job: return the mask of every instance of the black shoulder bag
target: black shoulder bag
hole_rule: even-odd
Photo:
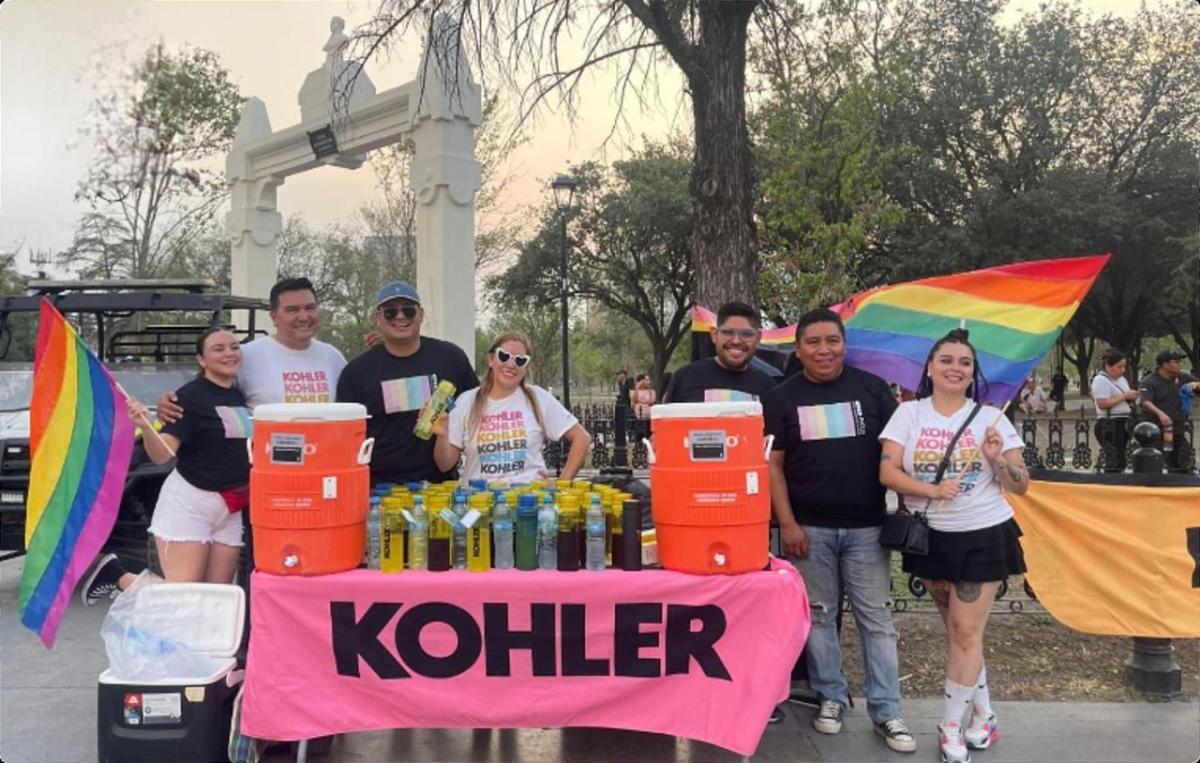
[[[896,513],[886,513],[881,530],[880,544],[887,549],[919,556],[927,556],[929,549],[929,527],[925,512],[910,512],[902,504]],[[949,443],[937,470],[933,484],[940,484],[946,471],[958,440],[973,420],[983,405],[977,402],[969,415]],[[926,503],[926,511],[932,500]]]

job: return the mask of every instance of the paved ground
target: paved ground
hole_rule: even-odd
[[[75,602],[68,613],[54,651],[48,653],[14,616],[22,560],[0,563],[0,758],[6,763],[85,763],[96,760],[96,677],[107,665],[99,630],[105,607],[87,609]],[[996,748],[973,755],[977,763],[1119,761],[1192,762],[1200,755],[1200,705],[1187,703],[1084,703],[1002,702],[997,704],[1003,736]],[[597,729],[533,730],[436,730],[392,731],[347,735],[336,740],[328,755],[311,756],[310,761],[504,761],[573,763],[587,761],[737,761],[739,757],[719,748],[660,735]],[[915,756],[891,753],[873,733],[861,701],[850,712],[842,734],[831,737],[815,733],[810,726],[812,709],[788,704],[786,721],[768,729],[753,761],[929,761],[937,758],[933,729],[942,706],[939,699],[905,701],[905,715],[919,738]],[[267,757],[270,763],[289,760],[282,750]]]

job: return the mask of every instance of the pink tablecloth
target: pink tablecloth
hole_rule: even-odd
[[[773,560],[772,570],[736,576],[696,576],[664,571],[578,573],[503,571],[387,574],[362,570],[312,578],[252,575],[252,628],[243,710],[243,731],[251,737],[282,740],[310,738],[337,733],[395,728],[609,727],[657,732],[705,741],[747,756],[755,751],[773,706],[787,695],[791,669],[809,632],[809,608],[803,583],[791,565]]]

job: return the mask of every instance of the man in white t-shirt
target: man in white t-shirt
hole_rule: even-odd
[[[288,278],[277,282],[270,291],[270,317],[276,329],[274,335],[243,344],[243,361],[236,383],[251,410],[263,403],[296,402],[332,402],[335,398],[338,379],[347,362],[341,352],[333,346],[315,338],[320,325],[320,312],[313,286],[307,278]],[[159,399],[157,411],[160,419],[169,424],[184,415],[173,392],[167,392]]]

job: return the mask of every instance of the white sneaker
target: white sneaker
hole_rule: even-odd
[[[998,738],[998,720],[995,712],[991,712],[984,718],[974,714],[971,721],[962,734],[969,749],[980,750],[988,749]]]
[[[840,702],[829,700],[822,700],[819,710],[813,721],[814,730],[824,734],[838,734],[842,727],[845,708]]]
[[[938,725],[940,760],[944,763],[970,763],[969,752],[964,740],[960,724],[956,722]]]

